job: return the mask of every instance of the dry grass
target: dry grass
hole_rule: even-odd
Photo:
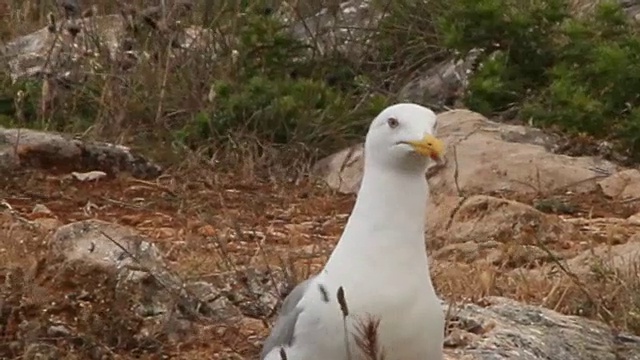
[[[132,299],[113,299],[113,284],[95,280],[103,278],[107,281],[113,278],[90,269],[83,270],[61,265],[46,256],[46,228],[32,230],[23,228],[16,215],[39,224],[41,215],[30,215],[33,204],[40,203],[48,208],[61,224],[94,217],[133,226],[154,241],[164,252],[170,267],[185,280],[210,279],[254,267],[263,268],[268,264],[273,267],[294,266],[300,277],[317,270],[322,261],[321,251],[330,248],[341,227],[340,212],[347,213],[350,201],[346,196],[340,200],[309,183],[293,187],[245,179],[244,175],[226,175],[213,180],[210,172],[199,170],[198,175],[191,173],[178,177],[168,177],[155,184],[147,184],[125,179],[99,184],[65,184],[65,180],[34,174],[24,178],[22,182],[3,189],[3,198],[13,209],[15,216],[3,214],[2,250],[0,254],[5,279],[21,274],[15,281],[3,280],[2,291],[4,299],[24,299],[7,307],[22,311],[26,305],[34,309],[23,315],[25,320],[40,314],[45,309],[65,317],[62,321],[84,334],[92,335],[108,349],[112,349],[121,357],[141,351],[110,337],[131,337],[124,329],[139,330],[139,322],[122,303]],[[197,352],[212,354],[226,349],[247,356],[256,352],[256,347],[245,341],[250,337],[261,338],[266,330],[260,322],[251,322],[249,318],[245,328],[229,329],[227,324],[211,324],[209,328],[222,328],[230,338],[220,342],[211,342],[210,335],[195,336],[187,341],[159,345],[145,350],[152,353],[164,353],[183,358],[193,358]],[[57,301],[63,307],[74,305],[65,303],[65,295],[72,290],[76,292],[86,292],[99,299],[100,308],[64,309],[52,308],[49,304]],[[15,333],[4,327],[2,343],[6,346],[19,339],[21,332],[14,328]],[[109,320],[88,322],[87,317],[110,313]],[[20,354],[5,348],[1,351],[12,359]],[[59,349],[72,353],[73,343],[67,347],[61,344]],[[94,204],[92,213],[86,213],[86,203]]]
[[[37,318],[44,309],[56,315],[57,320],[71,325],[85,336],[81,347],[58,340],[59,350],[82,357],[87,348],[99,348],[125,359],[141,352],[152,357],[165,354],[185,359],[217,353],[235,353],[245,358],[252,358],[259,350],[259,341],[268,331],[261,320],[248,318],[239,324],[209,324],[186,337],[174,339],[152,338],[128,342],[121,340],[140,330],[140,320],[127,311],[123,303],[134,299],[114,298],[109,276],[94,270],[63,266],[46,256],[47,219],[54,217],[61,223],[93,218],[116,222],[134,227],[160,247],[166,255],[169,266],[185,280],[203,279],[211,281],[226,274],[240,273],[247,268],[293,269],[298,280],[318,271],[338,237],[354,199],[350,196],[339,195],[305,180],[296,185],[250,179],[240,172],[229,171],[216,177],[209,171],[183,168],[180,175],[169,175],[151,184],[125,178],[92,184],[69,184],[57,177],[31,174],[3,190],[3,199],[12,206],[15,215],[3,214],[0,257],[3,265],[2,293],[8,308],[20,312],[4,319],[2,352],[10,358],[18,357],[24,330],[15,326],[22,320]],[[533,304],[540,304],[564,313],[581,315],[606,321],[618,328],[638,333],[638,304],[640,289],[638,267],[628,267],[629,271],[613,270],[605,259],[587,274],[572,274],[558,260],[558,273],[551,275],[531,276],[522,262],[520,267],[471,263],[434,261],[433,275],[438,292],[451,301],[476,301],[487,295],[507,296]],[[380,358],[384,355],[375,347],[374,322],[363,323],[355,344],[376,351],[364,353]],[[104,300],[88,308],[77,308],[63,300],[71,289]],[[38,202],[53,211],[51,216],[30,214],[33,207]],[[45,225],[31,231],[14,216]],[[212,340],[210,333],[214,329],[224,335],[220,340]],[[92,213],[86,211],[86,203],[94,204]],[[109,318],[94,318],[109,313]]]
[[[254,358],[267,331],[262,319],[245,318],[241,323],[208,323],[197,327],[188,337],[166,338],[161,334],[151,334],[143,339],[132,336],[141,330],[141,321],[126,309],[134,299],[113,296],[112,277],[96,269],[82,269],[48,258],[46,240],[54,225],[95,218],[135,227],[163,250],[169,267],[185,281],[197,279],[212,280],[230,274],[234,276],[249,268],[287,269],[296,281],[318,271],[339,236],[355,198],[337,194],[307,179],[310,160],[296,155],[308,150],[301,146],[281,147],[259,140],[255,133],[238,133],[202,150],[176,150],[167,134],[175,130],[175,124],[189,122],[202,108],[212,108],[207,95],[214,80],[230,77],[228,62],[213,66],[207,59],[186,59],[167,51],[171,32],[157,31],[143,47],[155,60],[131,74],[101,58],[102,54],[88,60],[102,61],[104,75],[73,89],[64,100],[50,105],[47,87],[38,88],[36,117],[43,127],[59,128],[117,142],[144,144],[155,159],[163,158],[174,166],[156,182],[145,182],[124,177],[106,182],[76,183],[62,177],[28,172],[0,185],[0,198],[13,208],[0,216],[0,358],[25,358],[34,339],[46,340],[68,359],[105,358],[129,359],[170,357],[180,359],[210,358],[215,354],[233,354],[241,358]],[[433,261],[433,275],[438,292],[451,301],[475,301],[486,295],[506,296],[560,311],[603,320],[618,328],[640,333],[640,266],[627,266],[624,271],[611,266],[606,258],[585,274],[573,274],[560,259],[548,261],[558,269],[555,274],[530,275],[542,264],[525,262],[516,249],[521,245],[505,240],[505,253],[510,260],[497,265],[478,262]],[[46,26],[50,3],[31,1],[0,2],[0,15],[8,14],[9,21],[0,26],[3,40]],[[356,343],[371,360],[385,358],[376,341],[376,319],[362,324]],[[608,200],[597,194],[590,198],[573,199],[583,207],[601,216],[623,217],[606,207]],[[67,99],[81,99],[98,111],[88,127],[84,119],[55,122],[78,113],[78,103]],[[63,335],[43,333],[54,322],[64,322],[82,336],[69,339]],[[613,232],[602,235],[585,234],[591,245],[616,243]],[[66,297],[70,291],[88,293],[93,299],[88,307]],[[119,5],[106,1],[96,2],[98,14],[116,11]],[[213,22],[216,12],[205,5],[195,13]],[[35,203],[51,209],[51,215],[32,214]],[[318,4],[304,3],[297,12],[310,13]],[[145,9],[150,4],[140,1],[131,3],[131,9]],[[446,245],[432,238],[430,250]],[[233,21],[224,21],[219,27],[233,28]],[[33,330],[21,325],[37,319]],[[585,237],[568,242],[574,249]],[[549,245],[536,244],[547,251]],[[43,318],[44,310],[52,316]],[[534,199],[517,199],[532,203]]]
[[[365,360],[384,360],[385,358],[384,349],[381,348],[378,337],[378,331],[381,319],[368,318],[359,323],[355,334],[355,341],[357,348],[361,350]]]

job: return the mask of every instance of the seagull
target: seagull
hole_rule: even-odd
[[[364,173],[355,204],[342,235],[322,271],[297,285],[284,300],[275,323],[263,345],[260,360],[354,360],[359,359],[442,360],[445,316],[431,280],[425,242],[425,220],[428,197],[428,186],[425,174],[430,161],[441,161],[444,148],[443,142],[435,137],[436,115],[431,109],[412,103],[398,103],[385,108],[371,123],[365,140],[364,153]],[[367,326],[375,323],[374,349],[363,349],[362,335]]]

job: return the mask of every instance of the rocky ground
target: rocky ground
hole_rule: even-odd
[[[358,146],[320,162],[314,171],[330,185],[308,182],[288,183],[265,181],[260,175],[199,165],[165,170],[163,175],[142,180],[127,174],[133,166],[110,160],[110,155],[122,160],[129,150],[121,148],[99,158],[98,162],[83,162],[87,152],[67,151],[62,163],[52,160],[65,143],[59,138],[43,133],[27,146],[16,146],[5,133],[0,158],[6,159],[0,190],[2,205],[0,239],[0,358],[47,359],[193,359],[197,358],[254,359],[281,297],[300,279],[318,270],[337,239],[353,202],[362,165]],[[553,152],[555,139],[535,129],[491,122],[477,114],[462,110],[440,114],[439,134],[448,144],[447,163],[430,171],[432,202],[427,223],[434,279],[449,316],[447,354],[449,359],[640,359],[640,309],[640,230],[640,172],[594,157],[571,157]],[[161,169],[132,155],[136,168]],[[106,146],[69,141],[67,146],[92,149]],[[105,168],[101,163],[111,164],[110,177],[86,167]],[[57,146],[44,146],[53,139],[59,141]],[[346,154],[351,161],[338,166]]]
[[[271,314],[279,298],[278,288],[288,285],[279,270],[279,256],[296,258],[300,269],[306,269],[303,258],[329,248],[339,233],[343,217],[336,215],[348,212],[351,199],[345,195],[337,198],[307,185],[292,190],[252,181],[214,176],[214,171],[180,177],[168,176],[152,183],[125,177],[81,182],[73,178],[29,171],[4,182],[2,192],[3,206],[1,248],[3,271],[1,315],[3,341],[0,353],[2,358],[16,358],[28,352],[56,351],[47,358],[69,358],[70,354],[77,354],[77,358],[129,357],[147,352],[149,358],[228,358],[228,353],[248,358],[255,354],[266,329],[261,320]],[[313,256],[313,264],[321,261],[319,254]]]

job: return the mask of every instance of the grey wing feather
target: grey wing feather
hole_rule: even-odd
[[[291,345],[293,341],[294,331],[297,320],[303,309],[297,306],[306,292],[313,277],[301,282],[285,297],[277,319],[272,329],[270,334],[264,342],[261,354],[259,359],[264,359],[270,351],[277,347],[285,345]]]

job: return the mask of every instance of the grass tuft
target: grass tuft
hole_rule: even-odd
[[[360,321],[356,329],[355,340],[356,345],[363,355],[365,360],[385,360],[384,352],[379,343],[378,336],[378,330],[380,323],[380,319],[370,317],[364,321]]]

